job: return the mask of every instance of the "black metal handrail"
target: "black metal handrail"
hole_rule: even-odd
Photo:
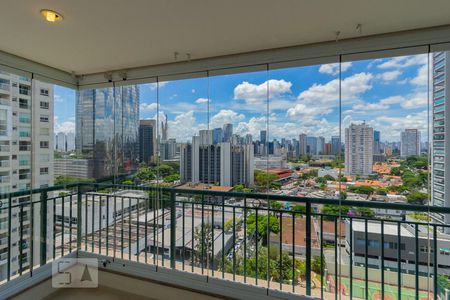
[[[31,212],[27,218],[20,217],[20,240],[27,246],[19,248],[21,258],[25,249],[31,248],[30,259],[19,262],[19,275],[24,271],[23,265],[30,261],[29,272],[31,276],[35,260],[41,266],[72,251],[85,251],[108,255],[120,253],[118,258],[131,260],[133,254],[139,262],[141,253],[132,253],[132,246],[140,250],[144,244],[145,258],[143,262],[148,263],[148,253],[152,254],[154,264],[168,260],[170,268],[185,268],[186,260],[193,268],[201,268],[201,274],[206,269],[211,270],[212,275],[230,273],[235,281],[239,274],[245,283],[251,277],[258,281],[267,281],[267,288],[273,288],[269,282],[278,282],[281,290],[289,279],[294,293],[298,287],[297,268],[301,260],[306,265],[304,294],[313,295],[312,262],[320,251],[320,297],[324,298],[324,255],[326,248],[324,240],[324,222],[334,223],[334,245],[330,253],[334,253],[334,285],[336,298],[341,291],[338,275],[338,257],[343,249],[341,221],[345,221],[351,230],[356,221],[364,223],[362,262],[366,279],[364,296],[369,297],[369,257],[373,257],[374,247],[381,252],[381,296],[385,296],[385,237],[383,232],[386,224],[394,225],[398,233],[395,242],[397,259],[397,295],[401,298],[402,278],[402,242],[404,238],[400,233],[403,226],[410,226],[416,233],[414,238],[415,264],[415,296],[419,296],[419,253],[425,249],[432,260],[427,263],[433,274],[438,274],[438,228],[450,228],[450,225],[419,221],[383,219],[373,217],[348,215],[343,213],[329,214],[313,210],[312,204],[332,204],[347,207],[377,208],[413,212],[450,214],[450,208],[407,204],[301,197],[266,194],[183,189],[155,186],[144,186],[96,183],[75,183],[0,195],[0,199],[8,199],[8,206],[0,205],[0,214],[7,210],[8,216],[8,244],[11,248],[12,216]],[[352,232],[345,244],[350,254],[349,286],[350,298],[354,296],[353,255],[355,239]],[[38,208],[40,213],[38,234],[39,258],[33,259],[33,237],[27,241],[26,234],[33,236],[35,222],[33,212]],[[368,223],[381,225],[381,248],[370,245]],[[277,201],[304,204],[304,211],[295,211],[282,207],[271,206]],[[425,246],[419,239],[419,227],[430,228],[431,236],[431,245]],[[259,266],[262,258],[259,253],[263,247],[267,250],[266,278],[261,278]],[[278,253],[277,275],[271,275],[270,266],[274,263],[269,257],[269,250],[274,247]],[[288,278],[282,265],[288,251],[292,261],[292,269]],[[7,251],[7,280],[12,279],[11,251]],[[298,236],[295,229],[300,217],[305,227],[304,236]],[[122,191],[147,191],[146,197],[117,193]],[[249,274],[250,256],[251,252],[256,262],[256,274]],[[438,282],[437,275],[433,275],[433,295],[437,300]],[[39,195],[39,197],[30,197],[29,201],[13,202],[14,197]],[[267,229],[262,236],[259,230],[258,222],[266,222]],[[274,216],[279,228],[274,231],[268,226]],[[255,206],[253,200],[267,201],[267,207]],[[283,241],[285,231],[292,235],[290,244]],[[221,257],[215,257],[215,243],[221,247]],[[249,218],[253,218],[254,232],[249,232]],[[304,247],[304,253],[299,258],[296,247]],[[226,222],[231,222],[231,233],[225,230]],[[71,192],[54,195],[49,193],[62,190]],[[299,246],[294,242],[304,238],[304,246]],[[29,219],[31,227],[24,229],[24,223]],[[216,229],[216,221],[222,222]],[[217,234],[222,242],[215,240]],[[149,212],[154,214],[149,221]],[[212,223],[212,229],[205,226]],[[236,204],[230,200],[240,200]],[[268,217],[265,221],[260,216]],[[243,266],[243,272],[238,271]]]

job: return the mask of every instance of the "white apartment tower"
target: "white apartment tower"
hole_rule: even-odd
[[[373,157],[373,142],[374,138],[373,129],[364,123],[360,124],[354,124],[352,123],[349,128],[345,128],[345,173],[349,175],[355,175],[366,176],[372,173]]]
[[[188,182],[212,184],[218,184],[224,186],[233,186],[237,184],[244,184],[248,186],[252,186],[254,182],[254,149],[253,144],[237,145],[229,142],[225,142],[214,144],[212,139],[211,130],[201,130],[199,136],[193,136],[192,140],[192,144],[183,144],[180,149],[180,177],[182,182]]]
[[[5,193],[28,190],[34,188],[46,187],[53,184],[53,151],[54,147],[53,120],[53,88],[51,84],[44,83],[22,76],[12,74],[0,70],[0,193]],[[22,215],[18,206],[11,209],[11,242],[10,246],[3,241],[8,240],[8,228],[7,224],[8,218],[7,210],[0,210],[0,261],[0,280],[5,278],[7,274],[8,247],[10,252],[11,275],[18,273],[20,268],[28,269],[30,261],[30,248],[28,244],[30,240],[30,206],[23,206]],[[30,202],[30,196],[21,196],[11,200],[13,205]],[[8,206],[8,200],[2,202],[3,207]],[[20,231],[23,231],[23,238],[20,242]],[[37,206],[35,206],[35,222],[37,214],[36,215]],[[23,227],[19,228],[21,221]],[[21,251],[23,256],[19,257]]]
[[[450,184],[448,184],[450,177],[450,140],[447,135],[450,131],[450,125],[448,113],[450,110],[450,91],[448,87],[450,86],[450,79],[447,75],[450,70],[450,65],[446,63],[450,61],[450,52],[435,52],[433,55],[433,72],[432,76],[433,80],[432,87],[432,129],[433,127],[431,152],[432,164],[432,206],[450,207]],[[433,216],[443,223],[450,224],[450,215],[445,215],[437,214]]]
[[[416,156],[420,155],[420,131],[417,129],[405,129],[401,134],[401,147],[400,154],[402,158],[406,158],[412,156]]]

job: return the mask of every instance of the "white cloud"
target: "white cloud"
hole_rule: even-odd
[[[384,81],[391,81],[397,79],[402,73],[401,71],[397,70],[392,70],[394,71],[389,71],[382,73],[378,74],[376,77],[383,80]]]
[[[211,118],[211,123],[212,127],[222,127],[223,125],[224,124],[229,123],[233,124],[241,121],[245,119],[245,115],[234,112],[236,111],[230,110],[220,110],[218,113]]]
[[[212,101],[205,98],[198,98],[195,102],[195,103],[200,104],[208,103],[208,101],[210,102]]]
[[[330,64],[325,64],[320,66],[319,71],[320,73],[327,74],[335,76],[335,75],[339,74],[339,63],[334,63]],[[350,68],[352,64],[351,62],[344,62],[342,63],[341,64],[341,72],[344,72]]]
[[[194,115],[194,111],[193,110],[183,113],[177,115],[174,120],[168,122],[168,134],[170,138],[175,138],[179,142],[186,142],[192,140],[192,136],[197,135],[200,129],[204,129],[207,127],[203,124],[198,124]],[[160,122],[164,119],[160,118]]]
[[[365,113],[369,111],[376,113],[378,113],[377,110],[384,110],[389,109],[392,105],[399,104],[401,108],[406,109],[414,109],[423,108],[427,106],[428,100],[426,92],[419,92],[414,94],[403,96],[398,95],[396,96],[391,96],[383,99],[378,102],[372,103],[364,102],[360,102],[354,105],[353,106],[351,111],[356,114],[357,113]]]
[[[428,66],[426,65],[422,65],[418,70],[416,77],[412,78],[410,82],[415,85],[420,86],[425,86],[427,85],[428,77]],[[431,70],[430,71],[431,73]]]
[[[70,119],[61,123],[58,121],[58,117],[55,116],[54,121],[54,133],[56,134],[60,132],[69,133],[75,133],[75,122]]]
[[[150,82],[149,86],[151,90],[156,90],[159,85],[159,88],[161,88],[165,86],[170,82],[166,81],[163,81],[158,83],[157,82],[151,83]]]
[[[156,110],[158,105],[157,104],[156,102],[152,103],[141,103],[140,106],[140,110],[143,111],[151,111]]]
[[[264,104],[267,100],[268,92],[269,90],[269,99],[274,99],[282,96],[291,92],[292,83],[284,80],[279,80],[271,79],[259,85],[253,84],[245,81],[235,87],[234,92],[234,100],[244,100],[247,105],[251,106]]]
[[[427,64],[428,60],[427,55],[425,54],[418,54],[420,55],[404,56],[398,57],[394,57],[378,65],[378,68],[382,69],[397,68],[404,68],[409,67],[415,65],[422,65]]]
[[[339,98],[339,79],[335,79],[325,84],[314,84],[307,90],[299,94],[298,100],[304,101],[308,104],[320,105],[323,104],[330,104],[337,107]],[[341,81],[341,88],[342,100],[349,101],[358,99],[359,96],[372,88],[371,82],[370,82],[373,77],[372,73],[366,73],[358,73],[346,78]]]
[[[287,117],[288,116],[292,118],[298,117],[311,119],[318,115],[322,115],[330,113],[332,109],[330,108],[322,108],[319,106],[312,106],[306,105],[302,103],[298,103],[300,104],[297,104],[293,107],[288,109],[287,113]]]
[[[54,102],[56,103],[60,103],[64,102],[63,98],[62,96],[58,94],[54,94]]]

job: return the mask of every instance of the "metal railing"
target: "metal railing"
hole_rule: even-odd
[[[8,246],[14,233],[30,247],[25,267],[23,260],[12,260],[13,256],[23,257],[23,247],[19,247],[19,253],[7,252],[7,281],[26,273],[32,276],[33,270],[73,251],[83,251],[125,260],[165,267],[282,291],[328,299],[343,296],[351,298],[395,298],[400,299],[439,298],[448,281],[450,258],[450,240],[444,232],[450,230],[450,225],[434,223],[429,215],[450,215],[450,208],[407,204],[296,197],[266,194],[104,184],[72,184],[0,195],[0,214],[7,212]],[[25,218],[18,218],[18,229],[12,228],[11,215],[23,216],[24,212],[30,219],[27,225],[23,224]],[[30,201],[15,204],[11,201],[18,197],[32,195]],[[39,257],[34,257],[34,249],[39,249]],[[36,219],[34,212],[40,212],[40,218]],[[383,210],[383,218],[376,214]]]

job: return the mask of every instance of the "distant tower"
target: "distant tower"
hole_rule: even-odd
[[[168,137],[168,123],[167,123],[168,121],[167,114],[164,114],[165,118],[164,122],[161,122],[162,134],[162,141],[167,141]]]

